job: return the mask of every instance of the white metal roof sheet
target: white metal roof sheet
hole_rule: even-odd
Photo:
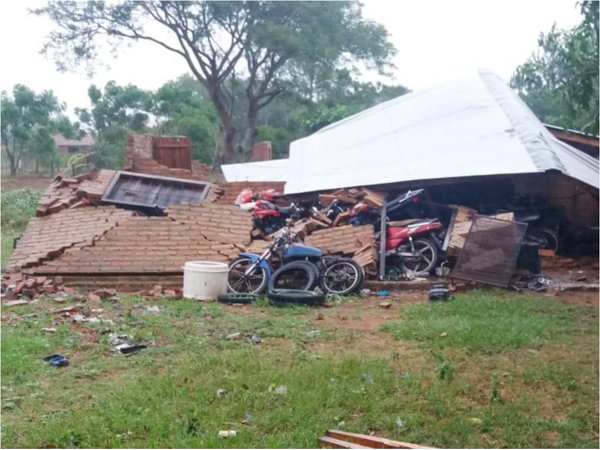
[[[260,161],[256,162],[233,164],[220,165],[227,182],[260,181],[287,181],[288,175],[288,159],[277,159],[279,160]]]
[[[598,188],[598,160],[555,139],[516,94],[498,76],[486,71],[480,71],[472,77],[447,83],[419,92],[411,93],[386,102],[323,128],[311,136],[292,142],[290,147],[289,170],[284,193],[289,194],[337,188],[433,179],[489,175],[533,173],[556,170]]]

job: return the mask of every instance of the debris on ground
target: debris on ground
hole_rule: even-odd
[[[392,440],[371,435],[360,434],[336,430],[327,430],[326,435],[317,439],[320,447],[325,448],[380,448],[403,449],[409,449],[432,448],[410,443]]]
[[[140,351],[147,348],[147,345],[143,344],[127,345],[129,344],[121,344],[114,347],[118,350],[118,351],[124,354],[132,354]]]
[[[64,367],[69,365],[69,361],[68,360],[64,355],[58,354],[52,354],[43,358],[44,361],[48,362],[51,366],[56,367]]]
[[[262,338],[260,336],[256,335],[246,335],[245,339],[246,341],[254,344],[258,344],[262,342]]]
[[[235,430],[220,430],[218,433],[218,437],[225,438],[231,437],[235,437],[237,435],[237,431]]]
[[[276,386],[272,384],[272,385],[269,386],[269,392],[271,392],[280,395],[287,395],[288,393],[288,387],[284,385]]]
[[[216,392],[216,397],[220,399],[225,397],[227,395],[227,391],[225,389],[219,388]]]

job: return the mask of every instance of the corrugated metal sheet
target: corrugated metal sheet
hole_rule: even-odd
[[[554,170],[598,188],[598,160],[556,140],[513,91],[498,76],[486,71],[479,71],[475,76],[399,97],[327,126],[311,136],[292,142],[290,147],[289,170],[285,193],[291,194],[346,187],[477,176],[539,173]]]
[[[153,176],[129,172],[117,172],[102,198],[102,202],[130,207],[151,208],[163,209],[171,205],[179,203],[186,203],[197,204],[202,202],[210,188],[210,184],[166,177]]]
[[[286,181],[288,177],[288,171],[289,159],[278,159],[276,160],[262,161],[246,163],[232,164],[225,164],[220,166],[227,182],[239,182],[248,181],[253,182],[282,181]]]
[[[155,136],[153,139],[153,159],[157,161],[157,162],[170,168],[178,168],[191,170],[191,143],[190,139],[184,136]]]

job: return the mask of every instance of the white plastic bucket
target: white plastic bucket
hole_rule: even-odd
[[[184,298],[200,300],[216,300],[218,295],[227,293],[228,266],[226,263],[207,261],[190,261],[185,263],[184,267],[183,294]]]

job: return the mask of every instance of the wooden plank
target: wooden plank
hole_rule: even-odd
[[[349,442],[365,446],[367,448],[379,448],[402,449],[413,449],[432,448],[430,447],[426,447],[415,444],[388,439],[379,437],[347,432],[339,430],[328,430],[327,435],[332,438]]]
[[[333,221],[330,219],[324,214],[318,211],[314,211],[313,214],[314,218],[318,219],[319,221],[324,223],[328,225],[328,226],[332,225]]]
[[[363,198],[362,201],[370,205],[370,206],[381,207],[385,201],[383,194],[373,190],[366,188],[362,188],[362,191],[366,194]]]
[[[343,212],[338,214],[333,222],[332,226],[335,227],[344,223],[345,221],[349,216],[349,211],[345,211]]]
[[[318,438],[320,448],[335,448],[350,449],[369,448],[360,445],[333,438],[326,436]]]
[[[334,195],[330,194],[319,194],[318,198],[321,203],[329,205],[332,202],[338,198]]]

